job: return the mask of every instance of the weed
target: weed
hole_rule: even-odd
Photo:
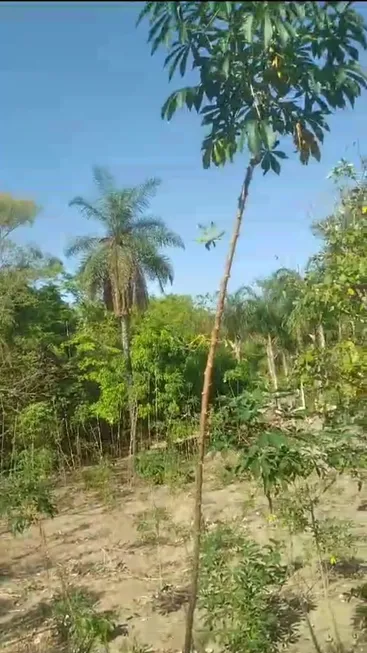
[[[313,545],[316,549],[321,562],[325,568],[325,562],[333,566],[339,561],[351,557],[355,551],[355,547],[357,538],[353,532],[351,521],[332,518],[324,518],[318,517],[316,511],[320,501],[320,485],[318,484],[313,487],[308,484],[304,484],[286,494],[279,502],[278,514],[282,523],[286,526],[292,535],[307,532],[311,533],[313,540]]]
[[[136,465],[136,472],[141,478],[150,482],[154,485],[168,485],[175,488],[181,487],[185,484],[194,481],[194,471],[192,459],[181,455],[172,448],[167,450],[154,450],[142,452],[137,456]]]
[[[154,544],[161,543],[162,537],[162,525],[167,523],[170,519],[170,515],[165,508],[153,506],[153,509],[144,511],[137,516],[135,521],[136,527],[139,533],[141,542],[144,544]]]
[[[225,463],[217,467],[216,472],[216,476],[218,480],[219,487],[225,487],[234,483],[237,479],[237,465],[229,463]]]
[[[248,445],[249,439],[265,428],[265,424],[262,411],[265,401],[264,393],[260,390],[256,390],[250,393],[244,392],[238,396],[218,398],[219,408],[212,414],[211,421],[211,425],[212,435],[210,443],[211,450],[221,451],[231,449],[242,449],[244,445]]]
[[[110,636],[115,629],[115,625],[109,617],[97,613],[94,606],[95,602],[92,598],[81,589],[65,586],[61,594],[55,598],[53,606],[53,616],[60,639],[67,644],[70,653],[92,653],[100,644],[107,649],[107,644]]]
[[[120,653],[153,653],[153,649],[149,646],[145,644],[141,643],[135,638],[129,641],[124,642],[120,648]]]
[[[237,467],[237,473],[241,475],[251,473],[254,478],[261,481],[264,493],[268,501],[270,513],[273,513],[273,496],[278,494],[280,489],[284,489],[298,477],[304,477],[312,472],[312,465],[305,455],[305,452],[294,439],[288,437],[280,431],[262,433],[250,448],[247,454],[242,457]]]
[[[15,534],[22,532],[34,524],[40,525],[43,517],[55,517],[57,512],[51,489],[49,474],[51,467],[50,457],[47,450],[31,450],[24,450],[15,458],[13,466],[9,473],[3,475],[0,482],[0,515],[5,516],[8,522],[10,530]]]
[[[276,649],[277,643],[277,616],[272,607],[272,600],[286,581],[287,575],[286,568],[281,562],[279,546],[273,543],[263,548],[247,537],[243,531],[224,525],[220,525],[205,535],[203,542],[199,604],[203,612],[204,626],[210,630],[215,641],[226,650],[232,653],[261,651],[267,653]]]
[[[107,459],[102,459],[97,466],[91,467],[83,470],[82,475],[86,490],[95,491],[97,495],[103,503],[110,504],[116,499],[117,490],[112,466]]]

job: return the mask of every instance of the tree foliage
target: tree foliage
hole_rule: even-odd
[[[332,112],[354,102],[366,85],[366,80],[359,62],[359,48],[367,48],[366,29],[362,18],[349,2],[260,3],[254,2],[146,2],[139,19],[150,18],[149,40],[153,54],[161,45],[168,51],[165,63],[170,80],[177,72],[183,77],[192,69],[198,82],[174,91],[163,104],[162,115],[169,120],[182,106],[198,112],[207,131],[202,143],[204,167],[224,164],[246,148],[261,164],[264,174],[270,170],[278,174],[285,155],[282,138],[291,134],[302,163],[307,164],[311,156],[320,159],[320,145],[328,128],[327,118]]]

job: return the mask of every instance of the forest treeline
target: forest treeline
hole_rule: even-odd
[[[88,218],[99,221],[103,236],[76,238],[67,251],[68,256],[78,257],[79,267],[74,277],[66,272],[61,263],[33,247],[16,246],[16,230],[37,220],[38,208],[32,200],[20,200],[6,194],[0,195],[0,334],[1,466],[6,470],[14,453],[30,447],[45,448],[52,453],[55,465],[68,468],[106,456],[122,456],[129,446],[131,420],[135,420],[138,450],[159,440],[174,441],[196,433],[200,409],[203,373],[206,362],[216,296],[195,297],[173,294],[148,297],[148,283],[155,280],[163,291],[174,278],[170,247],[183,247],[182,240],[159,219],[149,216],[149,204],[160,183],[150,179],[139,187],[120,189],[105,170],[95,169],[98,199],[94,204],[78,196],[71,202]],[[367,359],[366,342],[367,231],[367,191],[365,163],[358,170],[343,160],[331,172],[338,193],[334,211],[312,227],[320,240],[319,252],[308,261],[304,274],[284,268],[248,287],[240,287],[227,298],[212,389],[212,420],[220,420],[234,405],[247,413],[254,401],[300,414],[315,411],[334,419],[341,415],[357,416],[366,398]]]

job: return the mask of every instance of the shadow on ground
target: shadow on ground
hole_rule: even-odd
[[[269,606],[277,618],[272,637],[273,641],[284,647],[297,641],[299,636],[299,626],[309,612],[316,608],[316,603],[311,599],[304,599],[293,593],[280,597],[273,597]]]
[[[341,560],[336,563],[337,564],[332,565],[328,562],[328,570],[331,575],[335,575],[344,578],[355,578],[363,575],[367,573],[367,565],[366,561],[360,558],[356,558],[352,557],[352,558]]]

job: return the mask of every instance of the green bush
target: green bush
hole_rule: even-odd
[[[224,650],[234,653],[269,653],[277,649],[277,615],[272,601],[286,581],[287,573],[285,566],[281,562],[280,551],[277,545],[273,544],[262,548],[239,529],[234,530],[229,525],[220,525],[204,536],[202,549],[199,605],[202,611],[204,624],[210,631],[215,642]]]

